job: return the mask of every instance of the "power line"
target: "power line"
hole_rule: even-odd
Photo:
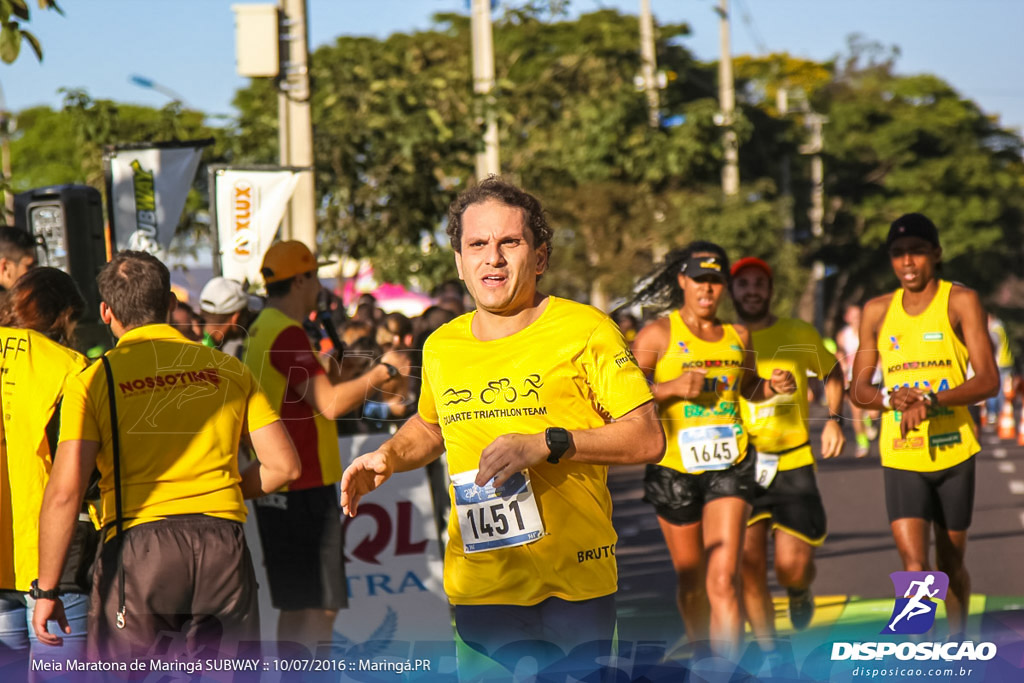
[[[740,5],[740,10],[745,29],[748,31],[755,46],[760,54],[767,55],[769,51],[761,36],[746,2],[746,0],[737,0],[737,4]]]

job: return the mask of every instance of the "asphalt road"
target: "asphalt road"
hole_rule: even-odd
[[[839,622],[855,612],[851,605],[888,600],[880,609],[887,613],[893,597],[889,572],[902,569],[889,529],[885,509],[882,474],[875,442],[870,455],[861,459],[853,458],[853,429],[847,428],[847,446],[841,457],[819,463],[818,480],[828,515],[829,537],[817,554],[818,573],[813,590],[819,601],[817,622]],[[972,602],[972,614],[1024,609],[1024,447],[997,439],[993,427],[985,427],[982,434],[983,451],[978,456],[975,512],[969,538],[967,561],[973,584],[973,593],[987,598]],[[683,636],[683,626],[675,605],[675,576],[652,508],[641,501],[643,467],[622,467],[610,469],[609,483],[615,505],[613,519],[620,536],[617,552],[620,580],[618,597],[620,637],[630,641],[655,640],[673,643]],[[812,410],[812,441],[817,452],[818,433],[827,413],[815,406]],[[777,598],[785,594],[770,573],[768,584]],[[784,611],[780,608],[779,626],[783,631],[788,626]]]

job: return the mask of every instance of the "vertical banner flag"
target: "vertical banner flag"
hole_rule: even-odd
[[[263,257],[273,240],[298,180],[298,175],[292,170],[276,168],[254,169],[212,168],[215,223],[217,228],[221,275],[242,282],[258,282]]]
[[[212,139],[162,143],[147,143],[117,146],[107,150],[108,207],[116,250],[127,249],[145,251],[160,256],[165,252],[174,235],[200,161],[202,147],[212,144]]]

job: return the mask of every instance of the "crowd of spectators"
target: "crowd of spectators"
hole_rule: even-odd
[[[110,497],[123,486],[146,488],[147,473],[132,463],[123,467],[128,480],[121,484],[110,482],[110,451],[118,426],[105,421],[68,444],[85,444],[57,466],[70,433],[62,435],[61,411],[67,412],[66,390],[79,373],[90,374],[78,402],[95,402],[88,415],[108,409],[107,393],[94,391],[104,373],[88,363],[106,352],[116,376],[135,371],[156,381],[166,369],[160,362],[151,369],[133,366],[158,361],[146,353],[133,360],[129,348],[141,341],[159,346],[180,362],[197,354],[179,355],[178,344],[196,343],[232,356],[229,374],[255,378],[270,397],[258,360],[245,355],[264,311],[276,309],[295,321],[288,323],[309,348],[311,367],[321,369],[334,390],[331,410],[321,409],[319,388],[285,377],[286,392],[298,388],[314,414],[340,435],[390,432],[417,410],[421,345],[434,329],[465,312],[464,293],[458,281],[447,283],[435,293],[436,303],[414,318],[389,310],[369,294],[360,295],[349,308],[315,277],[315,269],[285,279],[293,285],[301,280],[301,292],[290,297],[279,278],[267,278],[267,297],[254,295],[245,284],[222,277],[211,278],[196,298],[172,294],[165,266],[147,255],[125,252],[104,269],[108,283],[99,316],[119,342],[78,354],[76,326],[85,313],[80,284],[58,269],[37,267],[37,240],[20,229],[0,226],[0,330],[14,350],[0,355],[4,384],[0,450],[0,669],[22,657],[110,656],[142,653],[148,633],[175,627],[143,616],[136,600],[148,590],[136,582],[152,578],[139,567],[160,568],[129,558],[118,537],[139,534]],[[290,434],[303,470],[284,462],[272,478],[265,467],[248,472],[245,458],[218,463],[241,490],[233,498],[227,528],[245,517],[238,510],[242,496],[259,498],[257,517],[280,504],[279,483],[297,476],[284,494],[300,490],[312,474],[302,450],[303,436]],[[312,641],[331,637],[300,618],[279,623],[281,637],[301,640],[305,631]],[[148,456],[184,462],[193,449],[180,450],[166,437],[146,445]],[[89,603],[114,610],[105,617],[130,620],[130,634],[111,622],[85,623]],[[195,419],[189,433],[204,432],[201,424],[224,411],[176,411],[174,420]],[[97,545],[110,547],[101,556],[107,562],[102,587],[92,577]],[[157,511],[172,525],[190,524],[194,510]],[[329,488],[337,527],[336,477],[323,475],[313,488]],[[267,432],[260,439],[243,437],[241,452],[266,450]],[[195,621],[195,634],[182,625],[184,639],[209,641],[203,625]],[[245,547],[236,538],[237,573],[247,576]],[[325,529],[338,543],[315,542],[314,546],[340,549],[340,528]],[[333,619],[332,607],[344,607],[344,598],[315,606]],[[176,479],[164,477],[154,486],[173,495]],[[145,301],[133,299],[132,290],[151,284]],[[126,507],[136,504],[136,489],[124,489]],[[239,633],[252,638],[254,622],[245,621]],[[165,554],[159,566],[171,566],[180,559]],[[230,449],[230,428],[217,452]],[[164,305],[157,294],[166,284],[169,303]],[[234,617],[225,612],[219,622],[226,628]],[[168,533],[147,522],[147,533]],[[120,403],[118,412],[143,405]],[[332,565],[339,577],[344,594],[344,572]],[[137,307],[147,315],[129,321]],[[197,588],[180,582],[183,595]],[[43,525],[60,533],[39,535]],[[278,529],[277,536],[295,536],[293,531]],[[128,595],[115,589],[127,580]],[[304,299],[294,313],[288,303]],[[273,406],[274,414],[284,415],[282,405]],[[122,440],[136,438],[122,429]],[[103,644],[92,640],[101,631]],[[187,475],[179,486],[191,486]],[[47,537],[47,549],[36,543]]]

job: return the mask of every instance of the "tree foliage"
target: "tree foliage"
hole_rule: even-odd
[[[175,249],[195,253],[197,243],[208,233],[208,223],[205,164],[223,160],[229,151],[230,142],[225,131],[208,127],[203,113],[183,109],[176,101],[160,109],[93,99],[83,90],[65,90],[62,110],[55,111],[47,107],[33,107],[19,113],[19,128],[11,142],[12,172],[12,190],[18,192],[44,186],[66,184],[86,184],[104,192],[103,152],[106,146],[122,143],[156,142],[214,137],[217,141],[213,148],[204,150],[203,162],[188,198]]]
[[[736,197],[724,197],[719,184],[723,156],[715,64],[700,62],[682,44],[690,29],[684,24],[655,27],[657,63],[666,76],[657,126],[650,126],[645,95],[635,84],[641,68],[636,17],[605,9],[568,20],[562,0],[517,3],[494,23],[497,87],[488,97],[472,93],[469,17],[455,14],[437,14],[432,29],[384,38],[342,37],[311,55],[315,170],[322,249],[339,255],[370,259],[381,278],[429,287],[454,275],[453,259],[443,232],[446,206],[472,179],[488,113],[499,122],[502,172],[542,198],[555,228],[553,267],[543,282],[548,290],[607,307],[628,295],[636,280],[663,254],[696,238],[721,243],[734,258],[753,254],[775,264],[777,310],[788,314],[808,287],[810,263],[818,259],[830,266],[825,291],[829,313],[896,285],[881,248],[889,223],[902,213],[919,210],[934,218],[943,240],[946,274],[1005,301],[1006,282],[1022,267],[1022,140],[934,75],[897,73],[898,53],[854,36],[846,55],[822,63],[781,54],[735,58],[742,189]],[[218,143],[203,160],[269,164],[277,161],[277,89],[271,80],[256,79],[234,96],[239,118],[231,129],[208,129],[201,114],[172,105],[162,111],[121,105],[69,91],[62,112],[37,107],[21,113],[21,136],[14,142],[15,181],[19,188],[66,182],[101,183],[101,146],[114,142],[216,136]],[[812,238],[807,212],[811,195],[807,122],[811,112],[824,116],[825,235]],[[206,174],[202,172],[189,202],[190,225],[201,232]]]
[[[39,61],[43,60],[43,51],[39,40],[35,35],[22,26],[30,20],[30,9],[26,0],[0,0],[0,59],[5,63],[10,64],[16,61],[21,51],[22,43],[27,43]],[[63,15],[63,12],[55,0],[37,0],[39,10],[53,10]]]

